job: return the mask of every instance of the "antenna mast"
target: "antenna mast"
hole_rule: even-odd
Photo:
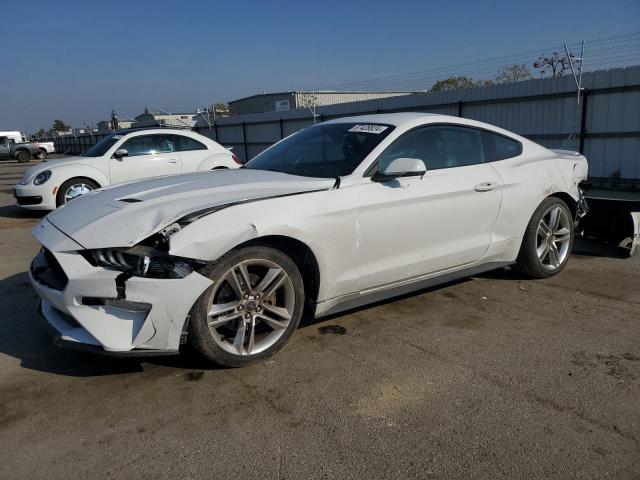
[[[581,94],[584,89],[581,84],[582,80],[582,76],[584,61],[584,40],[581,43],[581,52],[580,57],[575,57],[569,50],[566,43],[564,45],[565,50],[574,79],[576,84],[577,90],[577,105],[580,105]],[[574,66],[574,61],[576,65]]]

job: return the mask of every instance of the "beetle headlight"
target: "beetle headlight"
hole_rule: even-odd
[[[87,250],[80,252],[91,265],[121,271],[136,276],[154,278],[183,278],[193,272],[195,264],[199,262],[194,260],[171,256],[151,249],[133,249],[103,249]]]
[[[33,182],[34,185],[39,185],[43,184],[47,181],[48,181],[52,174],[51,170],[46,170],[39,173],[34,177]]]

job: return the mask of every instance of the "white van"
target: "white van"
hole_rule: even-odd
[[[0,131],[0,137],[6,137],[10,140],[13,139],[15,143],[22,143],[27,142],[26,136],[21,132],[19,131]]]

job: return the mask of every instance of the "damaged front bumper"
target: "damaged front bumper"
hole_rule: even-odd
[[[161,353],[177,353],[186,319],[192,306],[198,298],[212,283],[209,279],[195,272],[179,279],[166,279],[131,277],[122,279],[120,272],[92,265],[79,253],[83,248],[44,219],[34,230],[34,235],[44,248],[34,259],[29,274],[32,285],[41,298],[40,312],[47,323],[53,330],[57,345],[119,355],[145,355]]]

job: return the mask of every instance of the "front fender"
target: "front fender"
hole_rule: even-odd
[[[92,166],[84,164],[71,164],[69,165],[59,165],[51,169],[58,187],[71,178],[82,177],[88,178],[96,182],[101,187],[109,185],[110,181],[104,173],[98,169]]]
[[[170,254],[181,257],[192,258],[209,262],[214,261],[238,246],[249,241],[274,235],[291,238],[305,244],[312,252],[317,262],[321,274],[320,297],[324,295],[325,291],[331,283],[333,277],[326,258],[324,249],[322,249],[313,235],[307,233],[302,229],[290,223],[273,220],[268,210],[263,212],[261,207],[252,203],[236,206],[216,212],[198,220],[172,236],[170,240]],[[261,211],[256,213],[257,208]]]

